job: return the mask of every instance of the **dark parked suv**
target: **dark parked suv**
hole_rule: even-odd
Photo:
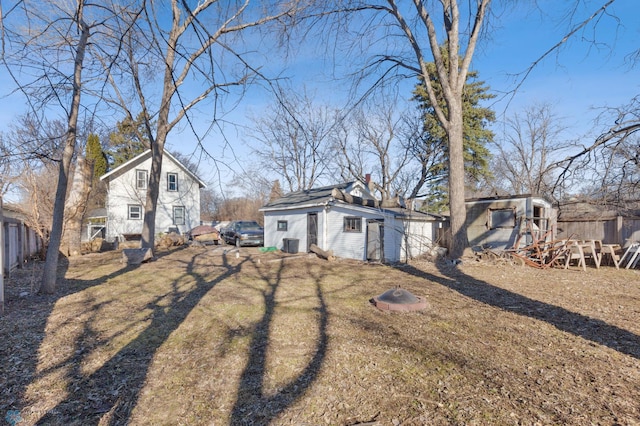
[[[226,243],[238,246],[236,247],[253,245],[256,246],[262,246],[264,243],[264,234],[263,229],[256,221],[232,221],[222,232],[222,237]]]

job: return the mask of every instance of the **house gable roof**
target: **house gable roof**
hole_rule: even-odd
[[[142,163],[151,157],[151,150],[145,150],[144,152],[117,167],[101,176],[99,179],[107,182],[122,175],[136,166]],[[197,182],[200,188],[205,188],[206,186],[204,182],[169,152],[166,149],[163,154],[163,159],[168,158],[177,165],[189,176],[195,181]]]

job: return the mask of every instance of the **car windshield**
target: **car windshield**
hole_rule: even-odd
[[[241,223],[240,225],[240,229],[245,230],[260,230],[261,228],[257,223],[253,222],[254,223],[248,222],[250,223]]]

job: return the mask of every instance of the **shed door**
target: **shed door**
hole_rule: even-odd
[[[307,241],[308,243],[307,250],[309,253],[311,244],[317,245],[318,241],[317,237],[318,235],[318,217],[317,213],[308,213],[307,218]]]
[[[384,229],[382,220],[367,220],[367,237],[366,246],[367,260],[372,261],[379,261],[383,260],[383,243]]]

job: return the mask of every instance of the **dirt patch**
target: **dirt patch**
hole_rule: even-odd
[[[330,262],[311,256],[217,246],[180,249],[159,253],[157,260],[137,266],[123,264],[119,252],[92,254],[61,264],[59,292],[55,297],[31,294],[41,266],[36,263],[13,273],[7,281],[6,312],[0,320],[0,418],[21,419],[22,424],[204,424],[414,425],[433,424],[640,424],[640,275],[637,270],[596,269],[542,270],[510,265],[489,265],[471,262],[455,267],[424,262],[392,266],[340,260]],[[425,310],[405,313],[380,311],[371,305],[370,298],[398,285],[427,300]]]

